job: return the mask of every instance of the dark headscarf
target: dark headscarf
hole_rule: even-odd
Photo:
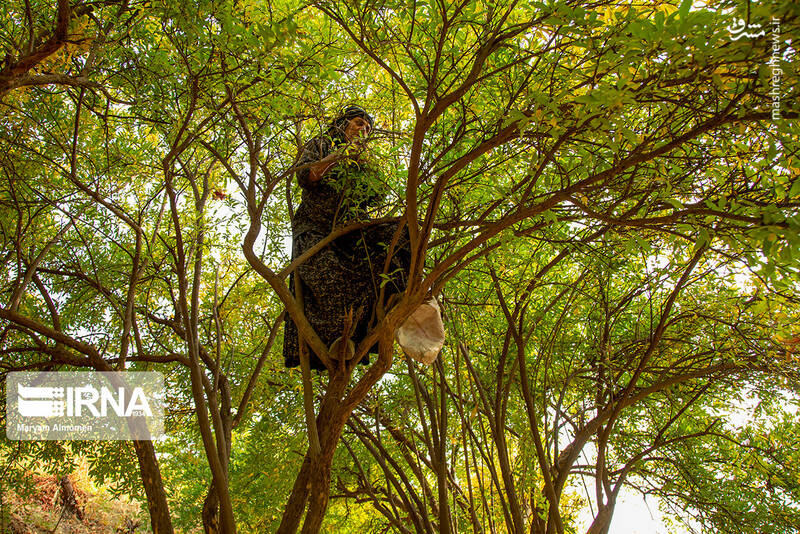
[[[372,117],[361,107],[357,105],[348,105],[338,117],[333,120],[326,132],[326,135],[339,140],[344,140],[344,131],[349,121],[354,118],[361,117],[369,123],[370,129],[374,129],[374,122]]]

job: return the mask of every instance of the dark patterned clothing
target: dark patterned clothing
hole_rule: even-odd
[[[373,310],[382,283],[386,281],[386,296],[404,291],[410,262],[410,252],[407,230],[403,231],[390,263],[387,276],[381,276],[386,260],[386,246],[391,243],[397,227],[397,223],[380,223],[341,236],[303,263],[290,278],[290,287],[293,293],[298,274],[303,283],[305,316],[327,347],[342,334],[342,316],[351,308],[354,312],[355,331],[351,339],[357,345],[365,336],[373,318]],[[296,172],[302,191],[302,201],[292,221],[293,235],[292,259],[296,258],[328,235],[332,229],[360,220],[368,220],[367,210],[380,205],[385,195],[377,173],[368,166],[342,161],[316,182],[309,181],[309,168]],[[336,148],[337,141],[318,136],[306,145],[297,166],[319,161]],[[287,368],[299,365],[298,337],[295,323],[286,314],[284,336],[284,361]],[[325,367],[309,347],[311,367],[318,370]],[[369,363],[366,356],[360,363]]]

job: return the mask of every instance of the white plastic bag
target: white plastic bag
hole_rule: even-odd
[[[445,332],[438,303],[435,298],[430,298],[418,307],[397,330],[396,335],[399,345],[408,356],[415,360],[427,365],[434,362],[443,346],[445,338]]]

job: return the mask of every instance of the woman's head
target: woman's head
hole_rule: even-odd
[[[331,137],[336,137],[344,141],[350,141],[360,136],[367,136],[372,129],[374,124],[373,119],[364,109],[356,105],[350,105],[344,109],[340,115],[332,122],[327,132]]]

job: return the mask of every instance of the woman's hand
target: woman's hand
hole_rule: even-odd
[[[340,161],[351,161],[361,165],[368,165],[373,158],[371,152],[366,147],[367,137],[358,137],[341,149],[332,152],[322,159],[312,164],[309,169],[309,181],[313,183],[321,180],[324,175]]]
[[[333,167],[336,162],[343,158],[342,154],[337,151],[329,154],[322,159],[310,165],[308,178],[310,182],[317,182]]]

